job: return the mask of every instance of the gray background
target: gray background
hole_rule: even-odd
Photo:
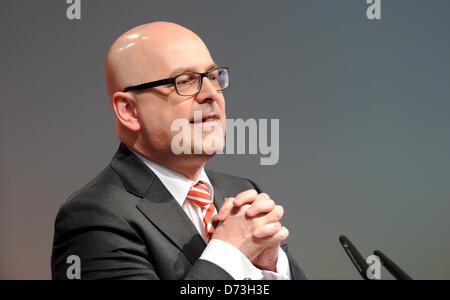
[[[226,93],[228,118],[280,118],[280,160],[276,166],[260,166],[258,155],[221,155],[209,163],[210,168],[254,179],[286,209],[285,223],[291,229],[290,248],[311,279],[355,279],[359,277],[338,243],[338,234],[346,233],[366,256],[375,248],[383,250],[416,279],[450,278],[450,103],[450,0],[382,0],[382,21],[369,21],[365,16],[365,0],[327,1],[322,0],[296,1],[82,1],[82,20],[70,22],[66,17],[67,5],[64,0],[53,1],[7,0],[0,4],[1,58],[0,235],[0,279],[46,279],[50,277],[49,263],[55,214],[67,196],[93,178],[110,160],[118,145],[113,128],[113,118],[104,87],[102,68],[105,53],[111,42],[120,34],[135,25],[157,20],[170,20],[189,27],[205,39],[217,63],[231,67],[232,85]]]

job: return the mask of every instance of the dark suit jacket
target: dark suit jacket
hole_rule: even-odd
[[[122,143],[110,164],[94,179],[79,191],[72,195],[59,211],[55,223],[55,231],[51,264],[53,279],[67,279],[66,272],[69,265],[65,262],[69,255],[79,255],[81,263],[81,279],[233,279],[225,270],[210,262],[199,259],[206,245],[184,211],[153,172]],[[252,188],[259,188],[249,180],[209,171],[206,172],[214,188],[214,203],[219,209],[225,196],[234,196],[240,192]],[[283,246],[289,257],[292,278],[297,279],[304,279],[303,273],[287,250],[286,245]]]

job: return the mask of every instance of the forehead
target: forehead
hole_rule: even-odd
[[[155,56],[158,59],[154,62],[155,66],[155,71],[165,76],[172,76],[184,71],[192,71],[203,72],[210,68],[214,63],[209,51],[205,44],[198,40],[190,40],[186,41],[177,41],[163,45],[155,49],[157,52]]]
[[[122,88],[126,86],[135,84],[138,82],[151,81],[174,76],[176,72],[181,72],[185,70],[204,72],[214,63],[209,51],[203,41],[195,34],[189,30],[174,26],[153,25],[137,29],[125,34],[118,39],[113,45],[107,59],[109,68],[106,71],[113,74],[118,86]]]

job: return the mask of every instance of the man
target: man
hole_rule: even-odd
[[[224,146],[225,119],[225,102],[222,90],[228,86],[228,69],[216,66],[207,48],[201,39],[191,31],[176,24],[165,22],[156,22],[135,27],[118,38],[112,45],[106,57],[105,76],[109,96],[116,118],[116,132],[122,144],[110,164],[90,183],[72,196],[61,208],[56,219],[52,259],[52,278],[67,279],[67,258],[72,255],[80,257],[81,279],[303,279],[304,275],[293,258],[288,254],[286,244],[281,245],[288,235],[288,230],[280,223],[284,210],[249,180],[205,170],[205,162]],[[173,122],[184,119],[189,134],[178,146],[193,151],[180,153],[174,143]]]

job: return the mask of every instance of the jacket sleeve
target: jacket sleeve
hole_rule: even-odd
[[[84,201],[79,202],[75,201],[63,206],[56,217],[55,224],[55,231],[51,261],[52,279],[61,280],[68,279],[67,273],[71,265],[67,262],[67,258],[72,255],[79,256],[81,279],[160,279],[144,243],[139,236],[128,223],[112,211],[104,207],[88,204]],[[197,260],[182,279],[232,279],[228,273],[216,265],[207,261]]]

